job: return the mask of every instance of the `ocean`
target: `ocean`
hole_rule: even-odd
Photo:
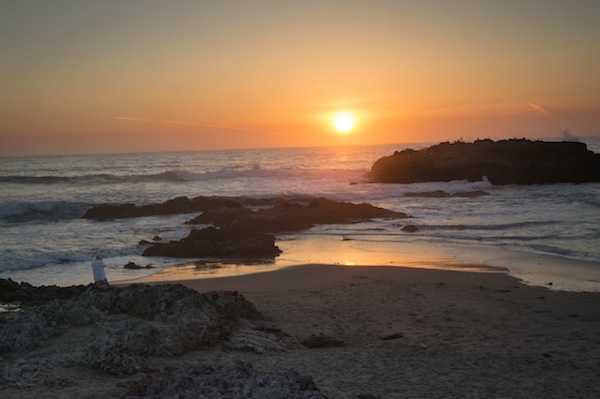
[[[397,150],[426,147],[431,143],[369,146],[202,151],[194,152],[0,158],[0,277],[41,285],[67,285],[92,283],[91,260],[96,253],[105,259],[109,281],[125,281],[164,271],[193,273],[198,278],[261,271],[295,264],[324,263],[335,265],[380,265],[459,269],[463,270],[504,268],[525,283],[569,290],[600,290],[600,183],[517,186],[493,186],[486,180],[475,182],[460,181],[412,184],[372,184],[365,177],[374,161]],[[95,205],[133,203],[139,205],[162,202],[180,196],[228,196],[265,197],[294,195],[319,196],[357,203],[364,202],[409,214],[413,218],[406,220],[378,220],[348,225],[323,225],[301,232],[277,235],[277,245],[284,251],[273,264],[250,265],[202,263],[195,259],[148,258],[140,256],[144,249],[138,242],[158,236],[164,241],[186,237],[192,227],[183,223],[197,215],[190,214],[98,222],[81,218],[85,211]],[[408,193],[444,190],[450,194],[483,189],[490,195],[476,197],[429,198],[404,196]],[[581,138],[593,152],[600,153],[600,137]],[[123,269],[128,262],[151,267],[138,270]],[[401,230],[407,224],[415,224],[420,230],[412,234]]]

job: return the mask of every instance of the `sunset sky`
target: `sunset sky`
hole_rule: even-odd
[[[600,135],[600,0],[415,1],[392,0],[214,1],[101,1],[0,1],[0,155],[22,155],[187,150],[450,141],[460,139],[528,137],[533,138],[559,137],[565,129],[579,137]],[[335,131],[334,114],[344,111],[354,118],[354,126],[347,132]]]

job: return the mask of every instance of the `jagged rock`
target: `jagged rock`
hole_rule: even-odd
[[[216,368],[203,364],[196,364],[157,378],[149,384],[142,395],[135,397],[147,399],[155,398],[204,399],[221,399],[225,398],[236,399],[327,399],[318,389],[310,376],[303,376],[292,370],[288,370],[275,373],[258,372],[250,363],[237,362],[229,366]]]
[[[137,265],[137,264],[133,262],[130,262],[123,266],[124,269],[140,270],[138,269],[149,269],[154,267],[150,264],[149,264],[145,266]]]
[[[217,226],[234,226],[239,229],[251,229],[258,231],[272,233],[290,231],[296,231],[308,229],[318,224],[346,224],[364,221],[374,218],[407,218],[407,214],[376,207],[366,203],[357,204],[335,201],[323,198],[319,198],[308,201],[294,201],[277,204],[272,207],[253,211],[247,208],[233,209],[215,209],[207,211],[187,223],[194,224],[200,224],[211,223]]]
[[[148,356],[170,355],[167,351],[173,349],[169,341],[165,344],[162,340],[164,336],[157,327],[143,320],[124,320],[104,329],[102,333],[85,351],[81,362],[85,365],[101,369],[109,374],[118,376],[131,375],[137,372],[145,370]],[[182,351],[173,353],[179,355]]]
[[[18,352],[35,348],[43,344],[47,339],[60,336],[70,328],[89,325],[93,323],[99,322],[105,318],[104,312],[88,303],[78,303],[77,300],[81,295],[72,298],[63,300],[56,300],[25,313],[5,324],[0,325],[0,353],[7,352]]]
[[[191,213],[219,207],[239,207],[241,204],[229,198],[220,198],[198,197],[191,199],[184,197],[178,197],[159,204],[154,204],[139,206],[132,204],[125,204],[115,205],[105,204],[94,207],[88,210],[82,217],[88,219],[92,219],[100,221],[148,216],[153,216]]]
[[[443,143],[420,150],[407,149],[379,159],[373,165],[369,174],[371,181],[379,183],[409,183],[458,180],[479,181],[485,176],[494,185],[513,184],[582,183],[600,181],[600,155],[589,151],[584,143],[574,142],[548,142],[511,139],[495,142],[491,140],[478,140],[472,143],[459,142],[451,143]]]
[[[258,232],[250,228],[231,226],[226,228],[219,229],[210,227],[199,230],[192,230],[188,236],[180,240],[166,243],[157,243],[145,250],[142,256],[154,256],[184,258],[209,258],[232,259],[273,259],[282,252],[275,244],[276,238],[269,234]]]
[[[212,198],[198,197],[191,200],[186,197],[180,197],[161,204],[137,207],[133,205],[102,205],[89,210],[83,217],[100,220],[177,213],[184,213],[202,210],[201,215],[187,222],[189,224],[211,224],[219,228],[210,227],[191,231],[187,237],[166,243],[158,242],[160,237],[155,237],[153,242],[142,240],[137,244],[141,246],[151,245],[143,251],[143,256],[154,256],[184,258],[255,260],[273,261],[281,252],[275,244],[275,237],[266,233],[306,230],[317,224],[339,224],[354,223],[375,218],[408,218],[406,214],[364,204],[345,203],[322,198],[307,198],[297,197],[293,199],[274,198],[257,200],[243,199],[244,203],[263,206],[272,205],[255,211],[243,206],[241,202],[230,198]]]
[[[278,203],[271,207],[254,211],[246,207],[229,208],[223,207],[206,210],[199,216],[188,222],[190,224],[212,224],[220,228],[209,227],[199,230],[194,230],[184,239],[167,243],[157,243],[143,251],[143,256],[158,256],[192,258],[249,259],[273,259],[282,252],[275,245],[275,237],[267,233],[304,230],[312,227],[316,224],[351,223],[377,218],[407,218],[406,214],[375,207],[368,204],[356,204],[334,201],[320,198],[302,202],[290,202]]]
[[[45,302],[57,299],[65,299],[80,295],[87,287],[82,285],[66,287],[50,286],[45,286],[35,287],[25,282],[17,283],[10,279],[0,279],[0,301],[5,302],[24,302],[33,304]]]
[[[111,287],[101,288],[92,285],[80,296],[43,305],[5,324],[0,324],[0,353],[25,351],[38,347],[51,338],[60,336],[71,328],[93,326],[97,333],[91,337],[88,345],[64,361],[99,368],[112,375],[126,375],[145,370],[148,358],[156,356],[173,356],[223,343],[229,350],[252,350],[259,353],[275,352],[294,347],[298,342],[276,329],[263,327],[263,317],[252,304],[237,292],[213,292],[202,294],[178,284],[150,285],[135,284],[124,288]]]

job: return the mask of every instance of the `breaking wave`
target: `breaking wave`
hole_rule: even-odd
[[[44,201],[40,202],[24,202],[4,204],[0,205],[0,222],[5,223],[19,223],[31,221],[49,221],[71,219],[80,218],[93,204],[77,202],[53,201]]]
[[[243,178],[293,178],[317,176],[330,176],[335,174],[350,175],[365,174],[367,170],[358,170],[344,169],[332,170],[293,168],[264,169],[258,163],[246,168],[231,167],[210,171],[204,171],[200,172],[182,169],[170,170],[153,174],[136,174],[126,175],[104,174],[96,174],[73,176],[66,176],[46,175],[38,176],[18,175],[0,176],[0,183],[4,183],[24,185],[80,184],[102,184],[148,182],[187,182],[228,179]]]

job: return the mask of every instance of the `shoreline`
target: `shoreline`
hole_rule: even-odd
[[[563,258],[540,254],[513,252],[502,249],[481,247],[475,248],[452,244],[431,245],[430,243],[408,242],[380,242],[356,240],[346,240],[336,235],[313,234],[284,236],[277,243],[284,252],[271,264],[261,264],[243,265],[232,263],[220,263],[215,267],[190,263],[163,267],[156,273],[138,278],[115,281],[115,285],[139,282],[161,282],[241,276],[250,274],[267,272],[305,265],[318,264],[342,267],[385,267],[436,270],[445,271],[449,270],[507,274],[525,284],[536,287],[544,287],[559,291],[582,292],[600,292],[600,264],[595,262]]]

